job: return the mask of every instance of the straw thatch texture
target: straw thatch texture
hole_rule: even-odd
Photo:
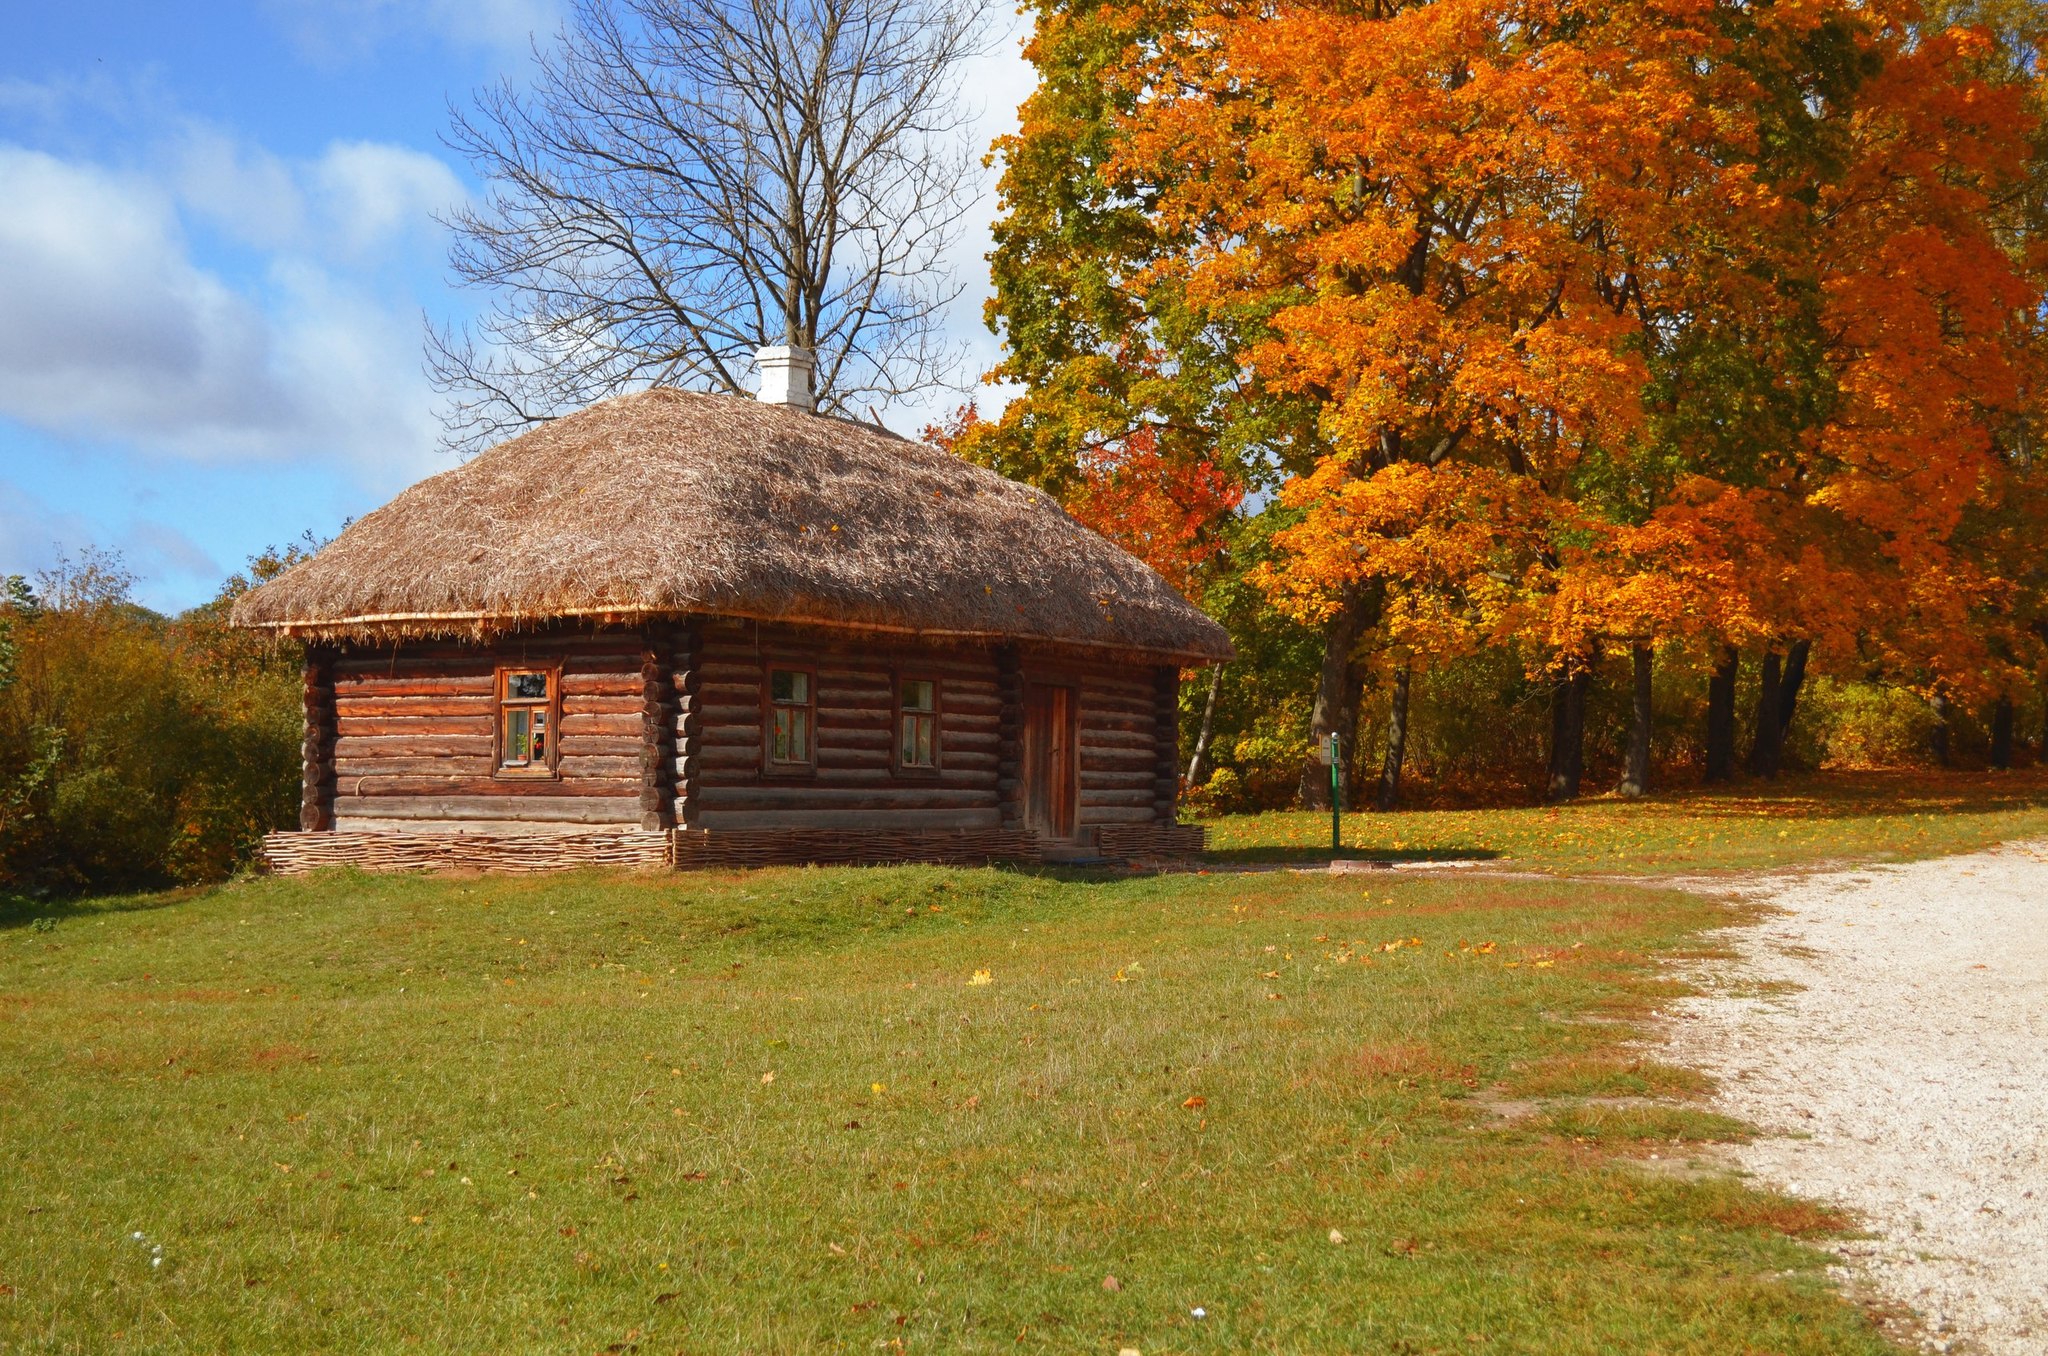
[[[1047,495],[878,428],[735,398],[658,389],[601,403],[538,428],[418,484],[351,526],[315,557],[240,600],[234,622],[319,639],[380,639],[429,634],[490,634],[568,617],[612,621],[703,613],[958,637],[1021,638],[1118,648],[1197,663],[1230,657],[1227,636],[1145,565],[1072,519]]]

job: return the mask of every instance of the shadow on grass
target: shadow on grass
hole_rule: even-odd
[[[154,911],[174,906],[218,888],[219,883],[140,893],[125,892],[120,894],[39,897],[15,893],[0,893],[0,933],[26,929],[37,931],[53,931],[65,921],[111,915]]]
[[[1319,848],[1294,844],[1282,846],[1255,846],[1209,850],[1205,855],[1206,862],[1215,865],[1283,865],[1327,862],[1333,859],[1350,861],[1400,863],[1412,862],[1487,861],[1498,859],[1504,854],[1494,849],[1466,843],[1453,845],[1395,849],[1348,847],[1334,853],[1326,845]]]

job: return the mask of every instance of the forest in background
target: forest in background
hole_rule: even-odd
[[[2042,737],[2048,603],[2040,433],[2048,188],[2040,7],[2015,0],[1822,0],[1797,6],[1676,3],[1149,3],[1043,0],[1027,52],[1040,81],[998,154],[1003,170],[989,318],[1006,345],[997,376],[1023,392],[991,420],[969,405],[927,436],[1059,495],[1080,517],[1147,559],[1230,627],[1241,657],[1223,672],[1206,741],[1204,685],[1187,691],[1194,802],[1227,809],[1328,801],[1314,749],[1339,736],[1355,803],[1397,805],[1405,796],[1556,799],[1808,767],[1910,763],[2012,765]]]

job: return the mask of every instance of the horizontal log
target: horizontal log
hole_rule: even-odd
[[[637,757],[646,744],[644,735],[601,735],[564,732],[560,745],[563,758],[600,756],[619,757]]]
[[[481,796],[434,796],[361,798],[337,797],[335,807],[336,819],[354,821],[368,819],[637,824],[640,813],[637,791],[632,796],[608,798],[582,797],[534,797],[515,799]]]
[[[565,695],[563,702],[563,717],[607,715],[630,715],[638,719],[644,712],[644,700],[636,680],[631,695],[621,696],[589,696]]]
[[[363,737],[406,737],[479,734],[488,739],[493,737],[494,723],[493,716],[487,713],[468,716],[409,717],[373,716],[340,718],[336,723],[337,735],[342,738]]]
[[[1080,774],[1080,785],[1084,792],[1091,790],[1132,790],[1141,789],[1150,794],[1155,794],[1158,780],[1156,773],[1150,770],[1138,771],[1116,771],[1084,768]]]
[[[1156,705],[1150,694],[1124,696],[1084,690],[1080,704],[1082,718],[1126,718],[1152,721],[1156,716]]]
[[[631,673],[636,674],[640,671],[645,653],[644,644],[635,637],[633,643],[565,655],[560,661],[565,682],[594,677]]]
[[[1151,807],[1155,798],[1151,789],[1131,790],[1097,789],[1085,785],[1080,789],[1079,802],[1083,807]]]
[[[701,770],[758,769],[761,763],[761,753],[757,742],[742,744],[722,744],[702,740],[697,747]]]
[[[914,791],[924,788],[938,788],[993,795],[995,782],[989,772],[977,770],[899,771],[885,763],[869,767],[821,767],[801,781],[802,786],[814,788],[870,788],[879,792]],[[761,773],[758,763],[746,767],[708,766],[703,770],[703,786],[727,789],[788,788],[792,784],[789,776]]]
[[[495,662],[488,657],[469,652],[442,657],[415,655],[401,656],[394,664],[389,657],[366,657],[339,659],[335,663],[335,677],[337,683],[369,678],[396,679],[413,676],[481,679],[487,689],[495,669]]]
[[[561,724],[561,737],[564,743],[581,736],[603,736],[638,739],[643,732],[643,716],[637,708],[629,713],[597,714],[582,712],[569,712],[564,714]]]
[[[798,811],[700,810],[697,819],[698,827],[715,830],[835,828],[840,829],[910,829],[998,828],[1002,820],[994,808],[931,810],[869,810],[823,809]]]
[[[496,702],[487,694],[479,696],[428,696],[389,698],[366,698],[337,694],[337,714],[343,720],[379,717],[483,716],[487,719],[492,716]]]
[[[644,700],[645,679],[637,670],[632,672],[604,672],[585,674],[564,672],[561,687],[565,700],[594,697],[613,697],[630,698],[636,701]]]
[[[1128,734],[1138,736],[1149,746],[1156,742],[1156,724],[1151,718],[1117,717],[1084,714],[1079,727],[1084,739],[1096,735]]]
[[[1078,810],[1077,821],[1084,826],[1092,826],[1114,824],[1139,824],[1156,822],[1153,809],[1149,805],[1141,808],[1109,807],[1084,805]]]
[[[435,735],[354,735],[336,739],[334,754],[338,757],[455,757],[476,755],[487,758],[492,754],[494,741],[489,734]]]
[[[491,751],[487,749],[480,755],[417,757],[361,757],[338,751],[332,766],[337,780],[345,782],[360,778],[403,777],[489,777],[492,771]]]
[[[353,701],[380,698],[474,696],[489,699],[493,694],[493,675],[486,673],[464,677],[424,676],[393,678],[372,675],[336,680],[335,691],[338,700]]]
[[[893,709],[890,705],[864,706],[820,705],[816,709],[820,729],[880,728],[887,729],[892,723]]]
[[[761,709],[758,701],[750,704],[719,702],[715,703],[707,700],[699,713],[709,726],[759,725],[761,719]]]
[[[817,808],[872,809],[930,809],[993,805],[996,801],[991,789],[950,789],[929,786],[881,787],[842,787],[807,783],[803,785],[763,785],[749,786],[710,785],[699,788],[704,809],[784,809],[795,810]]]
[[[572,754],[566,740],[558,764],[558,771],[564,780],[596,778],[638,778],[642,771],[642,762],[637,753],[631,757],[608,756],[581,756]]]
[[[511,799],[537,797],[600,797],[630,795],[638,799],[639,778],[579,778],[571,780],[537,777],[492,777],[453,772],[445,775],[376,775],[338,778],[337,791],[344,796],[367,799],[415,796],[495,796]]]
[[[1083,728],[1080,737],[1080,746],[1085,751],[1091,749],[1124,749],[1142,751],[1149,759],[1154,747],[1153,735],[1147,733],[1129,732],[1089,729]]]
[[[834,726],[821,726],[817,733],[820,752],[833,749],[848,750],[877,751],[885,758],[894,743],[894,733],[888,724],[868,723],[858,727]]]

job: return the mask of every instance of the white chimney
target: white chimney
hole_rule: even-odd
[[[813,409],[813,378],[816,359],[810,350],[789,344],[758,348],[756,357],[760,376],[759,402],[787,406],[809,411]]]

